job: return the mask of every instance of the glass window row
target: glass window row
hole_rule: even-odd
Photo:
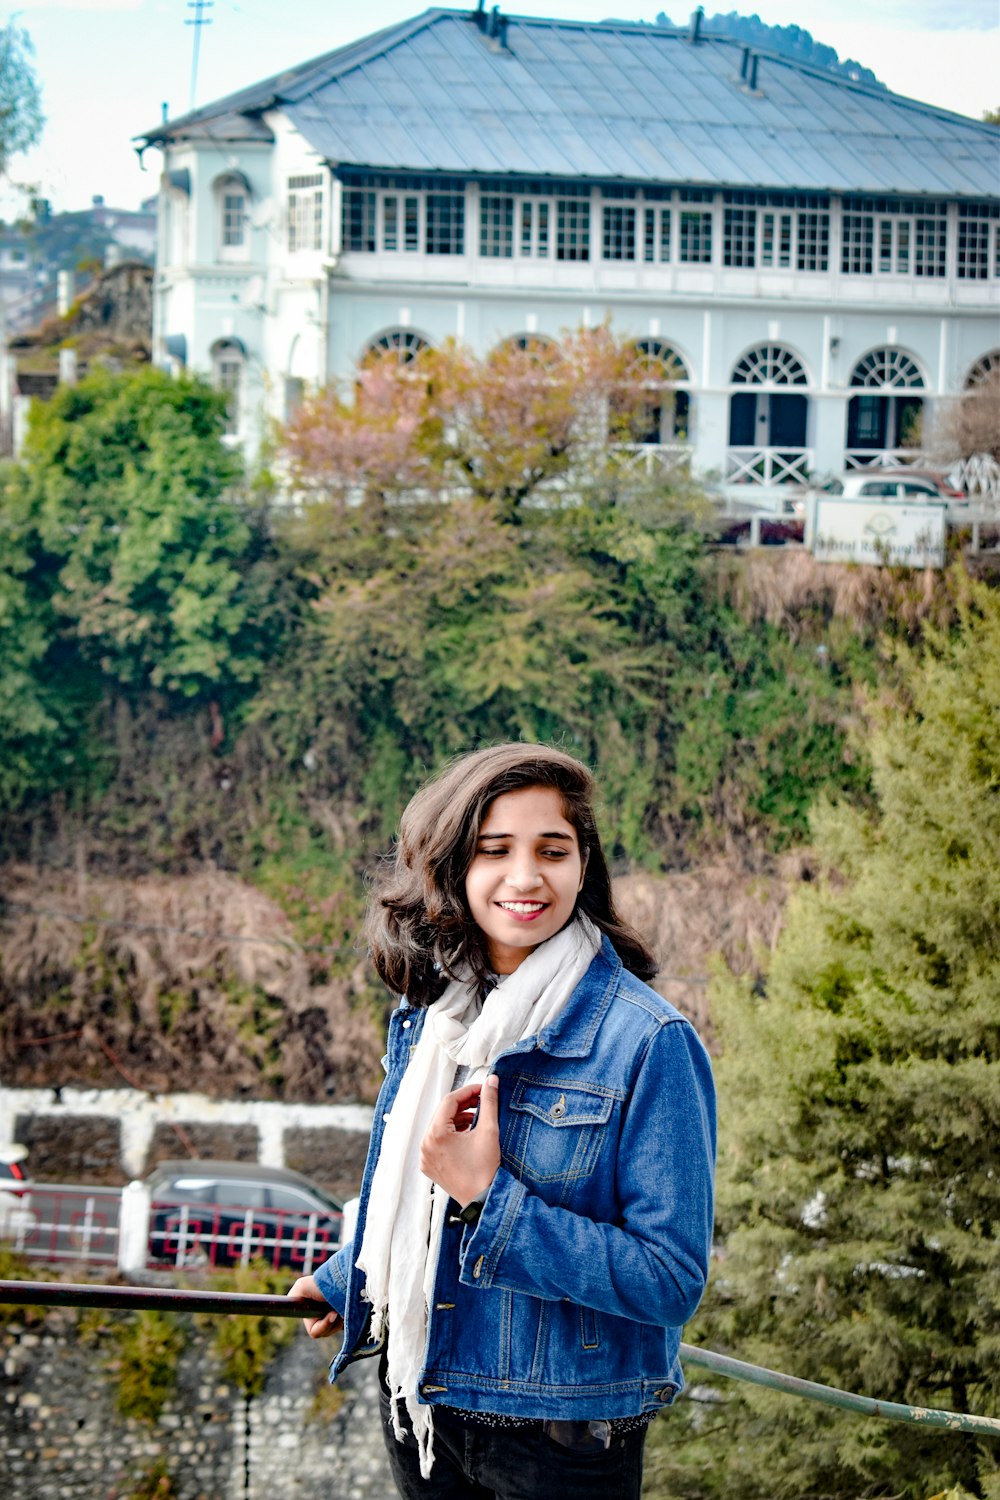
[[[477,250],[482,258],[699,264],[710,264],[718,257],[725,268],[827,272],[831,264],[835,212],[826,196],[737,191],[724,193],[718,215],[709,190],[606,188],[597,204],[584,187],[561,186],[544,194],[541,181],[515,185],[500,179],[479,184]],[[465,254],[467,197],[449,180],[449,191],[405,187],[403,179],[382,180],[382,185],[346,185],[343,190],[342,241],[345,252]],[[943,277],[947,274],[948,220],[946,203],[847,197],[840,212],[840,272],[845,275]],[[1000,204],[968,204],[958,213],[955,267],[959,279],[982,280],[1000,276]]]

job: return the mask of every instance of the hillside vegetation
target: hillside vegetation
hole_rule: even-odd
[[[640,911],[670,973],[693,981],[666,990],[706,1023],[705,960],[726,946],[735,969],[754,972],[761,894],[783,852],[808,839],[808,810],[822,791],[867,805],[870,793],[861,696],[878,678],[882,635],[918,636],[924,620],[953,618],[965,577],[820,569],[804,555],[734,562],[716,552],[690,492],[633,485],[597,460],[572,413],[608,397],[624,432],[650,397],[642,380],[628,385],[624,351],[602,330],[575,338],[559,368],[530,351],[508,351],[479,366],[463,350],[444,350],[420,380],[391,360],[365,370],[353,401],[327,394],[306,405],[286,442],[302,503],[274,505],[266,475],[249,483],[223,439],[223,400],[197,381],[97,372],[35,412],[23,462],[3,475],[0,587],[0,859],[6,860],[0,1056],[9,1080],[118,1081],[106,1049],[156,1088],[191,1053],[204,1059],[205,1087],[313,1098],[366,1096],[376,1080],[383,999],[356,948],[364,872],[386,848],[402,804],[430,769],[473,745],[520,737],[558,741],[596,765],[604,796],[603,825],[625,892],[646,881]],[[674,873],[710,864],[729,897],[732,942],[702,918],[713,902],[682,895]],[[570,470],[589,476],[582,500],[561,489]]]
[[[298,503],[276,505],[266,474],[247,479],[224,441],[222,399],[193,380],[95,374],[36,413],[22,465],[5,470],[0,498],[0,1068],[5,1082],[131,1082],[154,1090],[183,1085],[291,1099],[372,1097],[386,996],[374,986],[357,943],[365,871],[387,846],[404,799],[442,759],[482,743],[521,736],[556,741],[594,763],[603,791],[602,822],[624,907],[659,947],[663,990],[689,1011],[720,1057],[720,1254],[703,1311],[686,1336],[772,1366],[889,1399],[1000,1413],[1000,1270],[996,1234],[1000,1128],[999,960],[1000,597],[957,560],[946,574],[816,566],[804,552],[737,557],[714,546],[710,518],[689,485],[637,479],[594,437],[602,411],[624,436],[670,393],[629,368],[605,329],[569,341],[559,363],[531,348],[480,361],[452,347],[413,367],[387,362],[360,371],[353,401],[331,391],[306,404],[279,454]],[[926,1500],[949,1484],[980,1500],[1000,1500],[998,1456],[976,1440],[866,1423],[785,1398],[705,1381],[652,1434],[647,1492],[657,1500]]]
[[[833,47],[816,41],[808,30],[797,25],[768,25],[755,14],[748,16],[732,11],[706,15],[702,21],[703,31],[729,37],[756,48],[774,52],[810,66],[827,69],[844,77],[880,88],[886,87],[870,69],[851,59],[841,60]],[[671,26],[676,24],[660,11],[656,18],[656,25]]]

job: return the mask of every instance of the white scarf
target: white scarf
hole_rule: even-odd
[[[417,1401],[417,1383],[425,1355],[429,1303],[432,1296],[448,1194],[419,1172],[420,1143],[443,1096],[452,1090],[457,1065],[469,1067],[468,1083],[484,1079],[496,1057],[519,1041],[541,1032],[554,1020],[589,967],[601,943],[601,932],[580,912],[575,920],[532,952],[488,994],[478,1015],[476,987],[467,980],[453,980],[428,1012],[420,1040],[408,1064],[386,1124],[370,1193],[366,1225],[357,1264],[366,1279],[366,1296],[372,1305],[371,1338],[380,1340],[388,1326],[387,1370],[395,1436],[403,1439],[398,1403],[403,1402],[418,1444],[421,1474],[428,1478],[433,1464],[433,1420],[431,1407]]]

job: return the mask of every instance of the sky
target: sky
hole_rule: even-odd
[[[420,12],[420,0],[369,0],[360,13],[342,0],[135,0],[19,0],[15,10],[0,9],[0,20],[16,19],[32,38],[47,124],[39,146],[10,162],[10,177],[49,198],[56,211],[86,208],[97,193],[112,207],[134,208],[157,191],[161,154],[151,150],[141,171],[131,138],[156,126],[166,108],[171,118],[188,111],[191,101],[195,6],[202,3],[211,23],[200,27],[196,102],[200,105]],[[707,14],[733,9],[772,24],[799,24],[839,53],[868,67],[893,91],[979,119],[985,109],[1000,107],[1000,0],[879,0],[774,0],[706,0]],[[652,21],[662,9],[674,24],[686,24],[694,0],[522,0],[507,13],[595,21],[609,18]],[[24,211],[24,196],[0,189],[0,214],[9,219]]]

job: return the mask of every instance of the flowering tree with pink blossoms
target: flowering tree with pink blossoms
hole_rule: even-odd
[[[305,402],[284,432],[284,445],[295,484],[306,501],[324,501],[337,507],[359,503],[375,509],[390,501],[471,497],[489,502],[505,520],[515,519],[522,503],[544,486],[599,464],[610,443],[627,440],[649,401],[649,374],[638,353],[604,326],[567,335],[560,343],[534,338],[508,341],[481,358],[452,341],[403,362],[394,351],[364,361],[348,389],[331,387]]]

